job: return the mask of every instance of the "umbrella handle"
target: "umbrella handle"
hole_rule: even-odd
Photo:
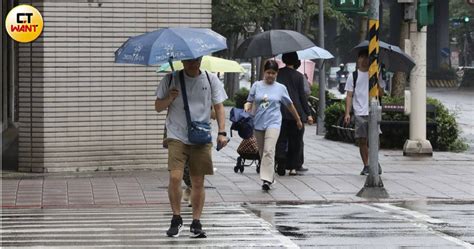
[[[172,61],[172,57],[169,57],[168,62],[172,70],[173,73],[175,71],[174,68]]]

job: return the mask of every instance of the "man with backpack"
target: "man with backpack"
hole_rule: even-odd
[[[359,51],[357,61],[358,66],[357,70],[348,76],[345,88],[347,93],[345,109],[344,122],[347,126],[351,121],[351,110],[353,110],[355,129],[355,137],[358,143],[361,157],[364,167],[360,174],[361,175],[369,175],[368,148],[368,126],[369,104],[369,64],[368,49],[363,49]],[[385,82],[379,79],[379,97],[383,96],[383,90]],[[379,174],[383,173],[379,164]]]

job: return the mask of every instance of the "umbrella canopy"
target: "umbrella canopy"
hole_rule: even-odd
[[[151,65],[161,64],[171,60],[179,60],[192,59],[218,51],[227,48],[226,42],[226,38],[215,32],[209,29],[199,28],[167,28],[161,29],[130,38],[115,52],[115,63],[121,63]]]
[[[305,49],[297,51],[298,58],[301,60],[318,59],[331,59],[335,57],[328,51],[324,49],[317,46],[316,46]],[[276,57],[281,60],[282,55],[283,54],[281,54]]]
[[[200,68],[214,73],[221,72],[231,72],[244,73],[245,70],[240,64],[233,60],[229,60],[216,57],[212,56],[204,56],[201,62],[201,66]],[[183,69],[182,61],[176,61],[172,63],[175,70],[179,70]],[[169,63],[161,65],[159,71],[172,71]]]
[[[383,63],[388,71],[395,72],[401,71],[402,72],[409,72],[414,68],[415,64],[414,60],[407,54],[401,50],[398,46],[393,45],[380,41],[379,42],[379,48],[380,46],[379,55],[379,59],[381,63]],[[357,56],[358,51],[362,49],[367,49],[370,42],[366,40],[355,46],[352,50],[352,55]]]
[[[295,31],[289,30],[270,30],[255,35],[247,39],[237,48],[236,55],[237,58],[249,58],[262,56],[265,57],[272,57],[279,54],[301,50],[315,46],[313,42],[305,36]]]

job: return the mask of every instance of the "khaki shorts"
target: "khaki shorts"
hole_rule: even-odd
[[[168,171],[177,170],[184,171],[184,166],[186,162],[189,162],[190,174],[192,176],[209,175],[213,175],[213,169],[211,149],[212,149],[212,143],[207,144],[203,145],[189,145],[185,144],[178,140],[172,139],[168,139]]]

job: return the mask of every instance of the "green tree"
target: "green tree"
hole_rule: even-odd
[[[247,0],[212,0],[212,29],[228,38],[228,48],[229,46],[227,57],[231,59],[238,44],[237,43],[240,35],[248,36],[246,29],[251,26],[261,27],[270,22],[276,10],[275,0],[257,0],[253,1]]]
[[[470,36],[474,30],[474,7],[468,4],[466,0],[450,0],[449,3],[449,11],[450,21],[462,17],[469,17],[470,19],[468,23],[457,22],[451,21],[452,28],[450,30],[450,35],[451,39],[455,39],[457,42],[465,61],[474,60],[474,44]]]
[[[227,57],[232,58],[236,49],[239,36],[249,36],[246,28],[253,25],[257,27],[262,27],[266,30],[277,28],[296,30],[296,21],[301,20],[304,28],[302,32],[311,39],[316,40],[317,28],[312,25],[318,17],[319,7],[314,0],[223,0],[212,0],[212,28],[217,32],[227,37],[229,48]],[[327,0],[325,0],[325,5],[324,14],[326,18],[336,19],[341,26],[348,29],[353,29],[353,24],[352,20],[344,14],[333,9]],[[298,11],[301,7],[302,12]]]
[[[239,41],[251,35],[253,35],[247,29],[252,26],[256,29],[263,28],[264,30],[277,29],[275,28],[296,30],[296,22],[301,21],[304,27],[302,32],[315,42],[317,30],[313,25],[318,17],[319,7],[314,0],[212,0],[212,28],[227,38],[228,48],[224,53],[226,58],[233,58]],[[347,28],[352,28],[352,20],[340,12],[333,10],[330,5],[328,0],[325,0],[325,8],[324,14],[326,18],[335,18],[343,26]],[[238,79],[236,75],[226,74],[225,79],[226,90],[229,96],[233,96],[238,87]]]

